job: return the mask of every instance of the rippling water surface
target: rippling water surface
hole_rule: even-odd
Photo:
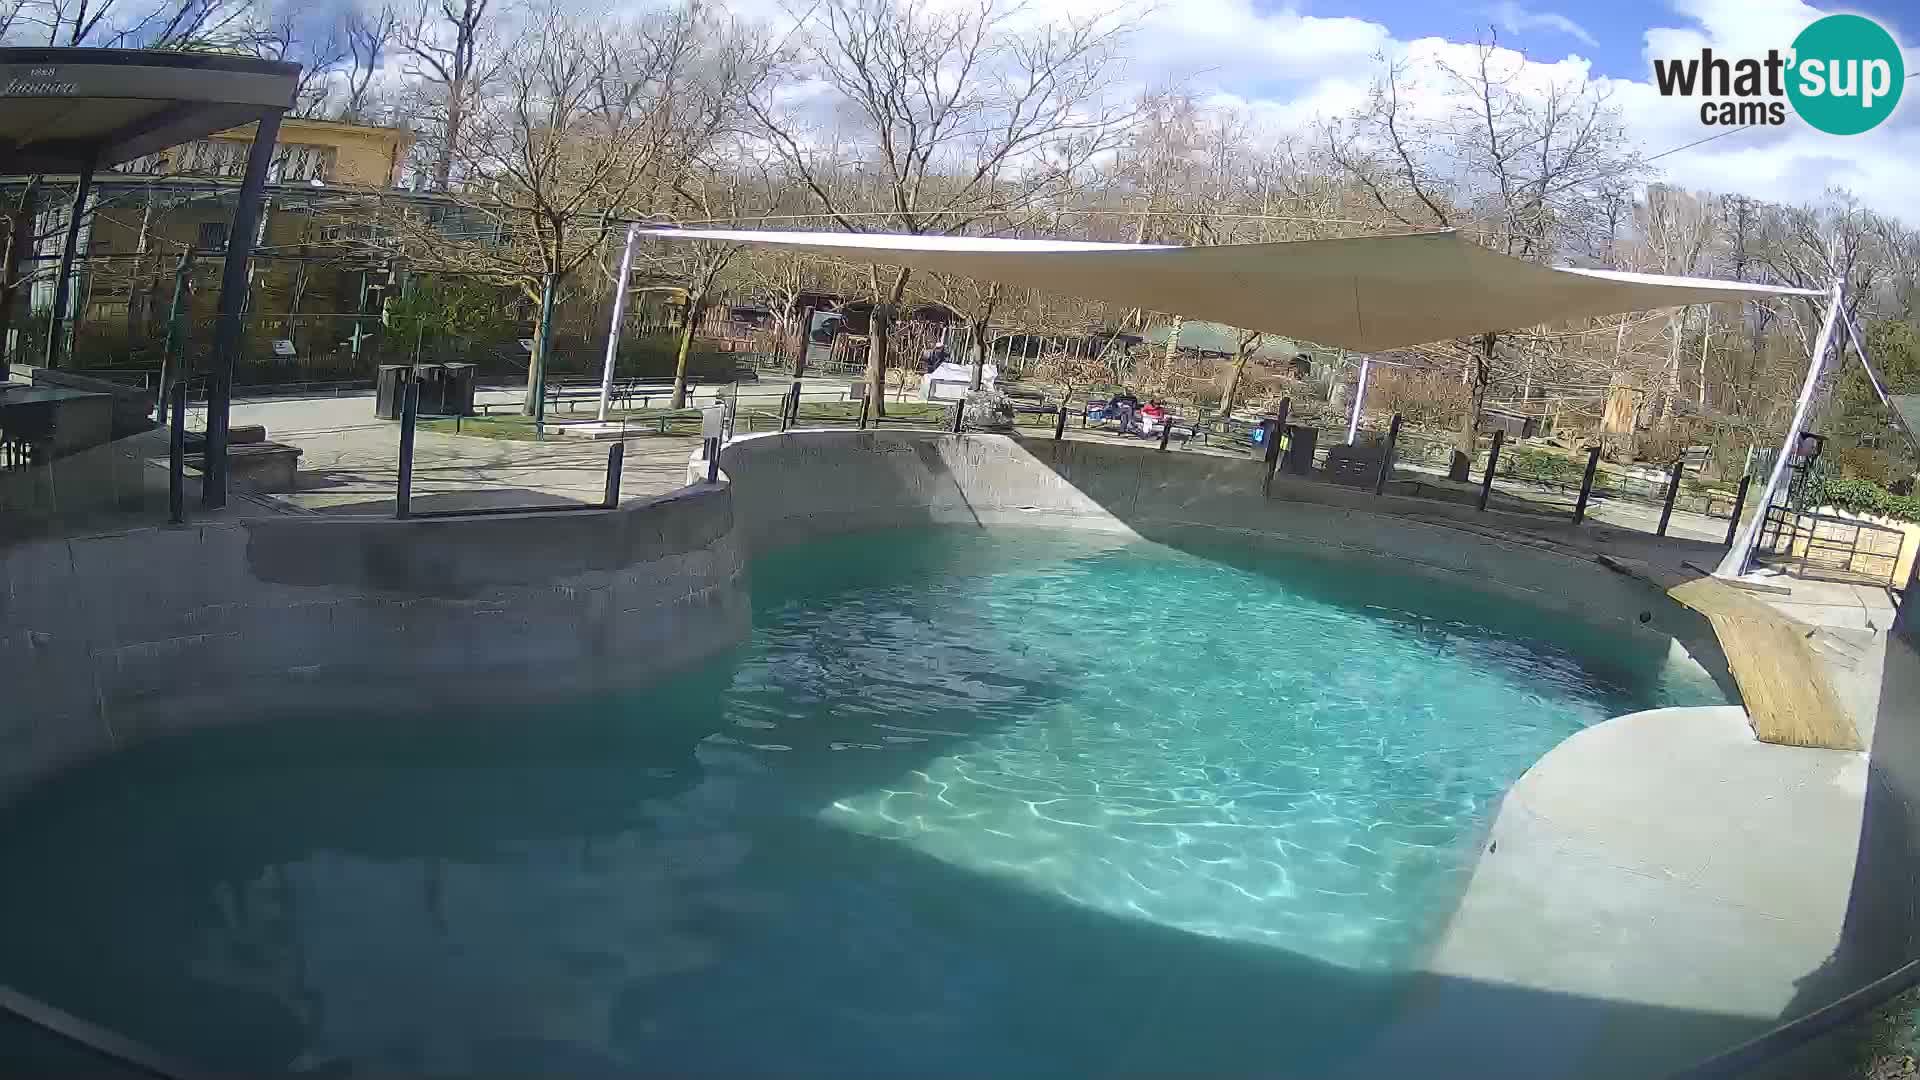
[[[303,720],[195,734],[150,745],[59,778],[0,816],[0,980],[212,1067],[478,1075],[1234,1073],[1271,1074],[1276,1055],[1326,1069],[1375,1037],[1462,889],[1494,800],[1539,755],[1580,727],[1631,709],[1722,700],[1703,672],[1655,636],[1601,630],[1394,572],[1387,566],[1052,534],[950,530],[847,537],[784,552],[756,563],[754,638],[734,654],[646,693],[526,711]]]

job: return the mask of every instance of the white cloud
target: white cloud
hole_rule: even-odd
[[[1551,30],[1573,37],[1591,47],[1598,47],[1598,42],[1591,33],[1568,16],[1552,12],[1538,12],[1527,10],[1514,0],[1503,0],[1482,12],[1493,20],[1495,25],[1517,36],[1531,29]]]

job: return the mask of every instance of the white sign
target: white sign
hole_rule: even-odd
[[[271,345],[273,354],[278,357],[296,357],[297,353],[294,342],[289,339],[273,339]]]
[[[721,438],[724,432],[725,406],[720,404],[716,404],[703,409],[702,434],[703,438]]]

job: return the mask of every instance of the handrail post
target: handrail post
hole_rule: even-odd
[[[1477,509],[1483,513],[1488,505],[1498,461],[1504,439],[1504,429],[1496,429],[1493,433],[1489,457],[1482,483]]]
[[[608,456],[603,505],[606,509],[614,509],[619,506],[622,481],[625,445],[624,440],[616,440],[608,449]]]
[[[187,383],[183,380],[177,380],[167,388],[165,406],[169,409],[168,418],[170,427],[168,480],[169,500],[169,522],[176,525],[184,523],[185,485],[184,481]]]
[[[952,432],[957,435],[962,433],[964,428],[964,412],[965,400],[964,396],[956,402]]]
[[[869,397],[863,393],[861,399],[861,404],[858,423],[859,430],[864,430],[867,428],[869,419],[871,402]]]
[[[1162,429],[1158,447],[1159,452],[1166,452],[1168,449],[1173,418],[1170,414],[1161,418],[1162,424]]]
[[[401,387],[402,403],[398,474],[396,493],[396,518],[406,519],[410,514],[411,488],[418,401],[418,381],[409,373]]]
[[[1724,543],[1724,546],[1731,547],[1734,542],[1736,532],[1739,525],[1752,477],[1750,473],[1743,476],[1738,487],[1736,498]]]
[[[1583,522],[1586,510],[1602,450],[1601,446],[1596,445],[1589,448],[1589,455],[1576,505],[1572,517],[1572,523],[1577,526]]]
[[[1667,533],[1670,520],[1675,504],[1684,468],[1684,459],[1676,459],[1670,467],[1670,478],[1656,535],[1664,537]]]
[[[1396,412],[1392,418],[1379,470],[1376,479],[1374,495],[1384,495],[1384,489],[1392,470],[1397,445],[1397,441],[1403,420],[1402,414]]]
[[[1056,407],[1056,423],[1054,431],[1054,441],[1063,441],[1067,412],[1067,408],[1064,400]]]

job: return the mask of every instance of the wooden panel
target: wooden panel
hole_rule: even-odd
[[[1764,742],[1804,747],[1856,751],[1865,748],[1828,680],[1824,665],[1811,646],[1812,628],[1789,617],[1741,589],[1711,576],[1687,578],[1609,561],[1611,566],[1658,583],[1670,596],[1707,617],[1721,645],[1758,738]]]

